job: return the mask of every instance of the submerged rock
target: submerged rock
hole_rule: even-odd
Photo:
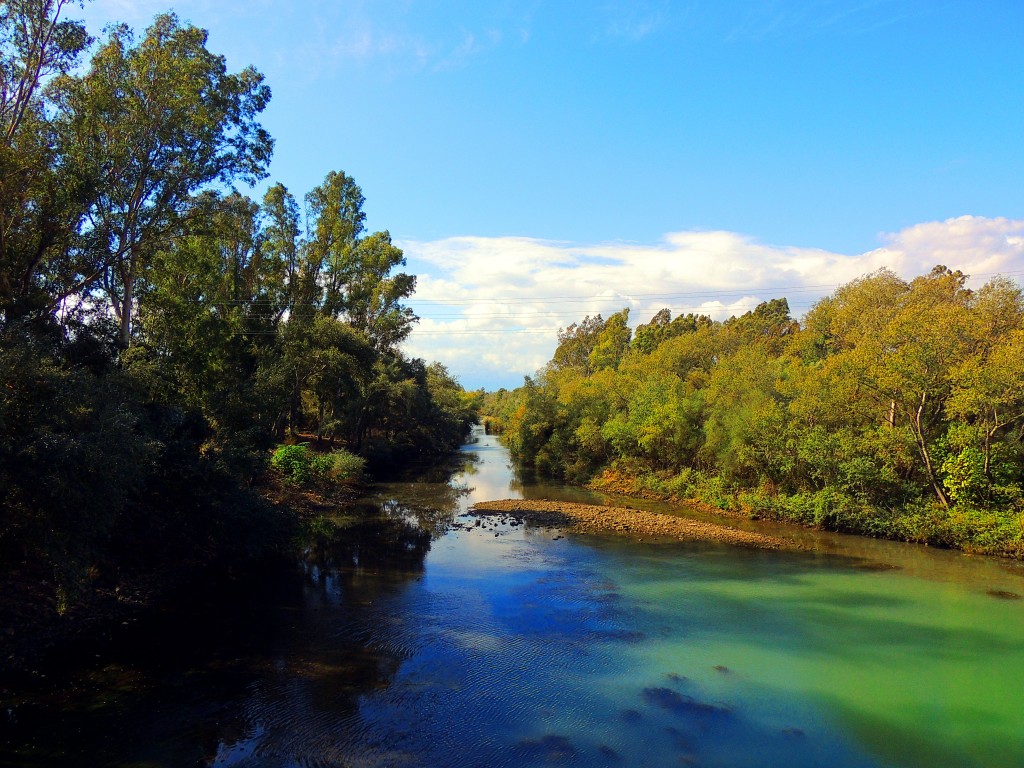
[[[987,594],[998,599],[1009,600],[1018,600],[1023,599],[1021,595],[1014,592],[1003,590],[996,590],[988,590]]]
[[[620,760],[621,758],[618,752],[610,746],[602,744],[598,748],[599,753],[604,757],[613,760]]]
[[[656,688],[644,688],[643,697],[646,702],[654,706],[673,712],[682,716],[691,716],[723,718],[732,716],[732,710],[727,707],[700,701],[690,696],[683,695],[669,688],[660,687]]]
[[[578,751],[568,738],[554,734],[548,734],[538,740],[525,739],[517,743],[516,751],[525,758],[534,760],[539,759],[553,763],[563,762],[577,756]]]

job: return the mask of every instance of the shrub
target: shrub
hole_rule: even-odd
[[[695,483],[693,488],[694,496],[699,502],[727,511],[736,509],[737,503],[734,495],[727,486],[725,480],[718,476],[704,476]]]
[[[677,498],[683,499],[690,498],[693,494],[694,481],[699,479],[699,474],[689,467],[685,467],[667,481],[667,485],[671,494]]]
[[[814,511],[813,520],[816,527],[828,530],[842,530],[845,523],[851,522],[856,516],[854,506],[849,498],[843,494],[830,488],[826,488],[814,494]]]
[[[346,450],[341,449],[328,453],[316,453],[309,449],[308,443],[301,443],[296,445],[282,446],[275,451],[271,459],[271,466],[282,472],[286,482],[302,485],[315,481],[330,482],[356,481],[362,477],[365,462],[363,458]]]
[[[328,454],[330,465],[327,474],[330,478],[336,481],[355,481],[361,479],[365,466],[365,459],[344,449],[340,449]]]
[[[271,466],[283,473],[285,481],[297,484],[305,484],[313,477],[313,457],[307,442],[293,445],[284,445],[276,449],[271,458]]]

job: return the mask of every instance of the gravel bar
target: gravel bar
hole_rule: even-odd
[[[773,550],[803,549],[796,541],[737,529],[722,525],[664,514],[626,508],[544,500],[509,500],[478,502],[469,511],[480,516],[508,516],[537,524],[561,527],[582,533],[603,533],[608,532],[643,537],[664,537],[690,541],[713,541],[734,545]]]

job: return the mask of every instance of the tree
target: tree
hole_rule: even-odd
[[[655,350],[665,338],[666,330],[672,321],[671,312],[668,308],[663,308],[653,316],[649,323],[638,325],[633,336],[632,348],[643,354],[649,354]]]
[[[307,288],[305,297],[329,316],[340,317],[345,313],[348,287],[357,269],[355,250],[364,228],[365,216],[363,209],[364,198],[360,189],[353,179],[342,172],[329,172],[323,183],[306,194],[307,239],[305,245],[305,278],[312,283]]]
[[[590,355],[597,343],[600,334],[606,325],[600,313],[592,318],[588,315],[579,324],[573,323],[565,329],[558,332],[558,345],[550,363],[551,368],[555,370],[574,369],[586,373],[590,372]]]
[[[950,500],[941,482],[934,457],[935,442],[943,432],[943,410],[950,391],[950,375],[955,366],[969,355],[973,345],[972,321],[969,310],[972,294],[965,286],[966,275],[938,266],[927,276],[917,278],[908,285],[886,272],[878,273],[841,289],[834,298],[830,333],[845,349],[842,354],[849,375],[854,376],[875,400],[880,416],[892,429],[899,421],[912,431],[925,478],[941,505],[948,508]]]
[[[168,247],[154,254],[146,283],[142,284],[133,350],[121,358],[132,365],[154,363],[153,379],[163,381],[167,397],[201,410],[219,432],[239,432],[256,426],[269,430],[281,403],[272,405],[254,394],[257,369],[273,354],[280,314],[281,265],[275,258],[265,258],[258,204],[236,192],[224,197],[208,192],[202,196],[203,219],[193,217],[193,234],[176,237]]]
[[[49,77],[55,74],[68,72],[77,62],[78,56],[90,41],[81,22],[61,20],[60,15],[68,4],[68,0],[6,0],[0,6],[0,127],[4,141],[10,143],[19,132],[24,120],[37,111],[41,102],[40,93]]]
[[[593,348],[588,357],[588,368],[591,372],[609,368],[616,368],[628,349],[631,338],[631,331],[628,326],[628,319],[629,309],[625,308],[609,317],[596,339]]]
[[[961,421],[950,428],[951,448],[960,449],[960,455],[951,457],[947,474],[957,474],[971,465],[965,454],[977,456],[978,471],[972,492],[983,500],[991,500],[993,489],[999,479],[994,468],[996,453],[1020,452],[1020,439],[1013,440],[1013,447],[1000,444],[1000,436],[1012,434],[1011,430],[1024,422],[1024,298],[1020,289],[1003,279],[996,279],[985,285],[975,296],[971,308],[977,339],[971,354],[965,356],[950,372],[952,388],[945,408],[947,416]],[[946,477],[947,487],[957,482],[956,478]]]
[[[52,310],[56,285],[62,295],[74,291],[73,271],[66,263],[71,234],[76,230],[83,212],[81,184],[69,174],[62,157],[67,148],[49,115],[50,100],[46,87],[52,78],[72,71],[90,39],[81,23],[60,19],[68,0],[9,0],[0,4],[0,319],[10,320],[38,311]]]
[[[263,308],[278,321],[285,311],[293,311],[298,287],[299,253],[299,228],[300,216],[297,202],[284,186],[278,183],[270,187],[264,197],[260,212],[262,222],[262,258],[268,266]]]
[[[132,320],[140,284],[145,279],[150,257],[186,229],[193,213],[193,194],[213,183],[227,184],[236,179],[251,183],[265,176],[273,141],[256,120],[271,96],[261,74],[249,67],[236,74],[227,73],[224,58],[206,49],[207,32],[190,25],[181,25],[174,14],[159,15],[138,45],[126,26],[116,27],[93,57],[90,70],[82,78],[64,77],[57,83],[63,120],[71,137],[78,171],[95,186],[80,246],[97,254],[98,274],[81,276],[84,283],[99,280],[119,322],[121,343],[127,347],[132,338]]]
[[[406,263],[402,250],[393,245],[389,233],[385,231],[375,233],[359,241],[353,252],[353,262],[344,300],[345,314],[352,326],[365,334],[378,352],[395,347],[408,336],[416,319],[411,309],[402,305],[401,301],[411,296],[415,289],[416,277],[405,273],[392,274],[393,269]]]

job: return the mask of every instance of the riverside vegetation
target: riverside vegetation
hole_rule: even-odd
[[[556,351],[547,366],[518,389],[488,394],[484,416],[523,467],[608,492],[699,502],[719,509],[829,529],[1024,558],[1024,301],[1020,287],[1006,278],[994,278],[977,291],[966,288],[966,275],[940,266],[908,282],[883,269],[843,286],[817,304],[799,324],[791,317],[786,299],[767,301],[745,315],[722,322],[691,314],[673,318],[667,308],[631,333],[626,309],[607,318],[589,317],[560,332]]]
[[[264,179],[274,143],[258,120],[271,95],[261,75],[251,68],[229,73],[223,57],[208,50],[206,32],[164,13],[141,36],[119,25],[95,41],[81,23],[65,18],[75,5],[65,0],[21,0],[0,4],[0,584],[0,643],[35,648],[43,618],[83,627],[113,606],[141,601],[214,565],[230,565],[289,544],[296,516],[263,488],[271,480],[351,480],[366,462],[371,470],[440,453],[457,446],[475,417],[475,400],[439,365],[409,358],[398,349],[417,319],[404,303],[416,286],[388,232],[364,232],[363,195],[352,177],[333,171],[299,203],[283,185],[273,184],[259,202],[232,190],[235,183]],[[277,471],[267,466],[275,444],[304,442],[274,455]]]

